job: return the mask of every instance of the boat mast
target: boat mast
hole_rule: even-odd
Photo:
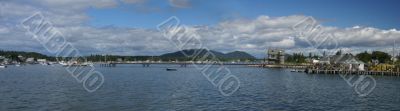
[[[394,42],[392,50],[392,62],[394,65],[396,56],[395,51],[395,47],[396,41],[394,39]]]

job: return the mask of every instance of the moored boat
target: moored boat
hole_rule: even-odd
[[[177,71],[177,69],[169,68],[165,69],[168,71]]]
[[[7,66],[2,64],[0,64],[0,68],[7,68]]]
[[[76,62],[77,61],[73,62],[65,62],[61,61],[63,62],[58,63],[65,67],[70,66],[93,66],[93,63],[86,62],[82,63]]]

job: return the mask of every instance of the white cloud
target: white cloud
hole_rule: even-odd
[[[67,8],[73,10],[81,10],[89,7],[102,8],[108,8],[117,6],[117,1],[113,0],[36,0],[34,1],[38,2],[43,5],[47,7],[54,8],[58,8],[63,9]]]
[[[122,2],[127,3],[133,4],[142,3],[146,2],[146,0],[122,0]]]
[[[21,20],[38,11],[42,12],[48,21],[52,22],[65,36],[68,42],[72,43],[79,49],[86,54],[93,53],[101,53],[131,55],[142,55],[149,54],[154,55],[177,50],[170,42],[163,37],[161,33],[153,29],[110,27],[99,28],[82,25],[88,22],[89,18],[83,10],[90,7],[103,8],[115,7],[118,2],[111,0],[92,1],[64,0],[55,1],[45,0],[39,1],[35,5],[18,2],[2,2],[1,13],[4,18],[0,19],[1,26],[0,27],[0,49],[14,49],[45,52],[43,47],[29,35],[21,27],[17,26]],[[306,42],[307,38],[296,37],[297,33],[290,28],[302,20],[307,16],[298,15],[275,17],[261,15],[254,19],[234,19],[221,22],[212,26],[189,26],[189,29],[199,34],[199,38],[207,48],[225,52],[230,51],[239,50],[262,56],[267,48],[272,47],[286,48],[287,52],[310,51],[314,51],[310,45]],[[326,26],[321,26],[321,31],[334,36],[327,42],[338,41],[338,48],[350,48],[359,51],[370,49],[386,49],[390,48],[395,40],[400,42],[400,31],[394,29],[386,30],[370,27],[356,26],[348,28],[342,28]],[[188,3],[180,3],[181,1],[169,0],[175,5],[190,6],[189,1],[183,1]],[[126,3],[138,3],[142,0],[121,0]],[[312,40],[322,40],[319,38]],[[329,51],[334,49],[325,49]]]
[[[7,33],[11,32],[10,31],[8,28],[0,25],[0,34]]]
[[[191,7],[191,5],[189,1],[187,0],[168,0],[171,6],[178,8],[186,8]]]

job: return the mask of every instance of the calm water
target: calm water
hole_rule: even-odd
[[[20,67],[11,67],[4,69],[0,69],[0,110],[4,111],[21,110],[90,110],[94,111],[125,110],[206,110],[297,110],[358,110],[362,111],[369,110],[400,110],[400,77],[390,77],[374,76],[377,83],[375,90],[369,95],[365,97],[359,97],[352,87],[350,87],[339,75],[309,75],[302,73],[291,72],[287,70],[275,69],[254,68],[243,66],[228,66],[232,73],[240,79],[241,84],[239,90],[232,95],[227,97],[220,94],[217,88],[212,85],[198,70],[193,67],[182,68],[172,65],[153,65],[148,68],[144,68],[140,65],[123,65],[113,68],[96,67],[97,70],[103,73],[105,81],[102,87],[95,92],[89,93],[61,66],[52,66],[28,65]],[[176,67],[179,71],[165,71],[165,67]]]

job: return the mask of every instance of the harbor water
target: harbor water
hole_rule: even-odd
[[[36,65],[25,65],[20,67],[10,66],[0,70],[0,110],[3,111],[31,110],[36,111],[48,110],[99,111],[122,110],[130,111],[135,110],[179,111],[180,110],[257,110],[261,111],[270,110],[282,111],[291,110],[358,110],[362,111],[373,110],[400,110],[400,77],[392,76],[372,76],[376,82],[376,86],[371,93],[365,96],[360,96],[343,78],[338,75],[320,74],[309,74],[297,72],[292,72],[287,69],[261,68],[257,67],[238,66],[225,66],[240,80],[240,86],[238,90],[229,96],[222,95],[217,88],[202,75],[201,71],[190,65],[186,67],[181,67],[178,65],[150,65],[150,67],[144,67],[141,65],[118,65],[115,67],[101,67],[95,64],[95,69],[103,74],[104,78],[104,84],[97,90],[91,93],[86,91],[82,85],[61,66],[57,65],[48,66]],[[177,71],[166,71],[165,68],[173,68]],[[214,66],[210,68],[218,68],[218,66]]]

